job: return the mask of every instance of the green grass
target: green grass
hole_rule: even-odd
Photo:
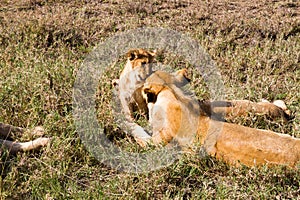
[[[235,168],[209,157],[203,158],[197,155],[185,155],[169,166],[158,170],[141,174],[133,174],[117,171],[99,162],[87,151],[75,129],[72,113],[72,90],[76,75],[85,57],[101,42],[117,33],[144,26],[165,27],[186,33],[198,41],[214,60],[220,71],[226,87],[225,93],[228,99],[245,99],[257,101],[263,98],[271,101],[277,99],[283,99],[295,117],[287,123],[250,116],[246,119],[236,119],[235,123],[276,131],[300,137],[300,64],[299,55],[300,49],[299,12],[300,4],[295,1],[282,1],[270,3],[265,1],[227,3],[222,1],[201,2],[203,1],[163,1],[131,2],[119,0],[83,3],[83,1],[22,1],[0,1],[0,101],[0,121],[28,129],[41,124],[46,130],[46,135],[52,138],[51,145],[38,151],[9,155],[6,151],[1,154],[1,176],[0,183],[1,199],[179,199],[299,199],[300,178],[299,170],[293,170],[282,167],[274,168]],[[99,93],[103,99],[97,99],[99,121],[112,125],[111,134],[118,133],[108,106],[110,99],[110,77],[118,77],[119,70],[106,75],[100,84],[105,86]],[[137,147],[132,138],[123,135],[115,144],[130,152],[145,151]],[[170,64],[182,65],[181,61],[170,60]],[[24,135],[20,138],[13,138],[21,141],[27,140],[28,136]],[[199,94],[206,93],[199,88]],[[119,59],[122,65],[123,58]]]

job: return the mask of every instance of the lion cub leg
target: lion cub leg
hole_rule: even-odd
[[[223,127],[222,131],[217,138],[214,151],[210,154],[229,163],[236,165],[240,163],[244,164],[248,166],[257,166],[265,164],[272,165],[285,165],[289,166],[293,168],[296,167],[300,160],[300,139],[291,137],[291,136],[285,134],[281,134],[270,131],[251,128],[238,125],[235,124],[223,123]]]
[[[209,112],[211,113],[209,114],[223,115],[228,119],[240,116],[245,116],[250,113],[260,115],[264,115],[268,116],[273,119],[280,118],[286,121],[288,120],[290,116],[290,112],[287,108],[284,102],[280,100],[275,101],[272,103],[265,101],[256,103],[251,101],[245,100],[232,100],[230,101],[220,101],[206,102],[202,102],[203,106],[207,111],[209,107],[210,108]]]
[[[48,144],[50,140],[50,138],[44,138],[43,137],[27,142],[14,142],[6,140],[0,140],[0,143],[2,148],[4,147],[10,151],[12,153],[16,153],[20,151],[27,151],[36,149],[44,146]]]
[[[0,139],[0,142],[1,148],[5,148],[9,150],[11,153],[15,153],[21,151],[26,151],[33,150],[46,145],[49,143],[50,139],[51,138],[47,138],[41,137],[32,141],[26,142],[16,142]],[[24,133],[25,131],[24,129],[1,123],[0,124],[0,135],[3,137],[8,137],[12,133],[10,132],[19,133]],[[40,136],[44,133],[44,129],[41,127],[35,127],[34,129],[30,131],[30,134]]]

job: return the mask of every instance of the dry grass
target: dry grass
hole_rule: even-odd
[[[48,136],[52,137],[52,144],[38,152],[21,153],[14,156],[6,153],[1,154],[1,178],[0,183],[1,199],[100,199],[104,198],[139,199],[187,199],[295,199],[299,198],[300,178],[299,171],[283,168],[267,169],[232,168],[223,163],[210,158],[203,159],[195,155],[186,155],[171,165],[160,170],[138,175],[118,172],[102,164],[91,156],[82,144],[74,126],[72,115],[72,89],[76,74],[86,55],[100,42],[119,32],[146,26],[157,27],[166,27],[189,34],[199,42],[215,61],[226,84],[226,96],[230,99],[247,99],[257,101],[263,98],[270,100],[281,99],[285,101],[295,117],[286,124],[259,118],[245,120],[237,119],[236,123],[273,130],[300,137],[300,90],[300,4],[296,1],[237,1],[233,3],[226,1],[153,1],[125,1],[121,0],[99,1],[87,1],[33,0],[9,1],[1,0],[0,5],[0,72],[2,77],[0,81],[0,121],[22,127],[44,126]],[[110,112],[99,109],[100,120],[110,122]],[[127,137],[119,144],[132,150],[136,147]],[[109,96],[105,96],[104,101],[110,101]]]

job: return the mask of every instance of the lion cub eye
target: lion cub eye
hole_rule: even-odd
[[[142,64],[143,65],[144,65],[148,62],[144,61],[140,63]]]

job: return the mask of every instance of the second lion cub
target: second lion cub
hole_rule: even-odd
[[[273,165],[287,165],[295,168],[300,160],[300,139],[292,137],[288,135],[276,133],[271,131],[256,129],[234,124],[227,123],[213,120],[201,108],[198,101],[183,93],[182,89],[173,83],[179,79],[168,73],[161,71],[157,71],[146,79],[142,92],[144,97],[148,104],[150,118],[150,122],[153,128],[152,140],[154,144],[166,144],[174,142],[185,148],[189,148],[195,142],[203,146],[208,154],[233,165],[237,165],[241,163],[248,166],[254,166],[266,164]]]

